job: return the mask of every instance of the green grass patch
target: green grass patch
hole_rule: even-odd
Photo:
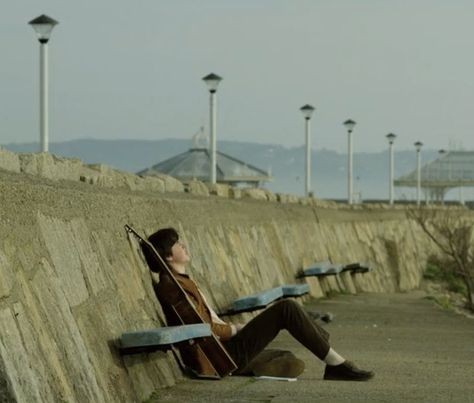
[[[452,309],[453,307],[449,299],[449,297],[445,296],[438,296],[440,297],[432,296],[426,296],[425,299],[433,301],[438,305],[444,309]]]
[[[467,295],[467,288],[462,278],[456,274],[452,268],[447,264],[442,265],[431,262],[429,262],[426,267],[423,276],[425,279],[437,282],[441,282],[444,283],[449,291],[459,293],[465,296]]]

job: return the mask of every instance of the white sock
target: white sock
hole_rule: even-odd
[[[345,360],[343,357],[339,355],[336,351],[331,348],[330,347],[329,351],[324,359],[324,362],[328,365],[334,366],[342,364]]]

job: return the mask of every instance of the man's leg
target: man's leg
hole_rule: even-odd
[[[327,340],[328,336],[327,332],[315,323],[297,303],[291,300],[283,300],[276,303],[251,320],[245,327],[232,338],[224,343],[226,347],[238,366],[237,374],[243,372],[252,359],[264,349],[278,334],[280,330],[285,329],[297,340],[307,348],[315,355],[322,360],[327,356],[330,348],[329,344]]]

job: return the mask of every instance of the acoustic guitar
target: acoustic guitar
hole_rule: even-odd
[[[165,261],[159,254],[151,243],[140,236],[132,227],[125,225],[126,232],[133,234],[138,239],[149,268],[153,272],[157,272],[164,271],[171,280],[172,287],[175,287],[176,303],[171,306],[177,316],[182,324],[206,323],[203,319],[174,275],[171,269]],[[233,371],[237,369],[237,366],[221,343],[214,334],[207,337],[198,338],[192,341],[200,351],[200,355],[206,362],[205,371],[200,373],[195,371],[196,376],[204,378],[215,378],[219,379],[229,374]]]

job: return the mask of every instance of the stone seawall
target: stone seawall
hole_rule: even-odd
[[[290,203],[246,198],[237,200],[215,196],[178,192],[165,193],[144,187],[132,190],[126,186],[94,186],[99,180],[51,179],[23,172],[19,169],[0,170],[0,402],[141,402],[156,389],[175,384],[182,376],[172,355],[160,352],[121,357],[116,350],[116,340],[122,332],[157,327],[163,325],[161,310],[153,294],[149,273],[138,252],[137,245],[124,231],[124,224],[132,225],[139,233],[148,234],[163,226],[175,226],[182,235],[192,254],[191,274],[218,310],[224,310],[233,299],[282,284],[297,282],[295,275],[302,266],[313,261],[329,260],[342,263],[358,261],[372,263],[375,272],[309,280],[313,297],[320,297],[332,291],[357,292],[389,292],[417,288],[427,256],[435,250],[415,224],[407,219],[404,210],[383,208],[347,209],[303,201]]]

